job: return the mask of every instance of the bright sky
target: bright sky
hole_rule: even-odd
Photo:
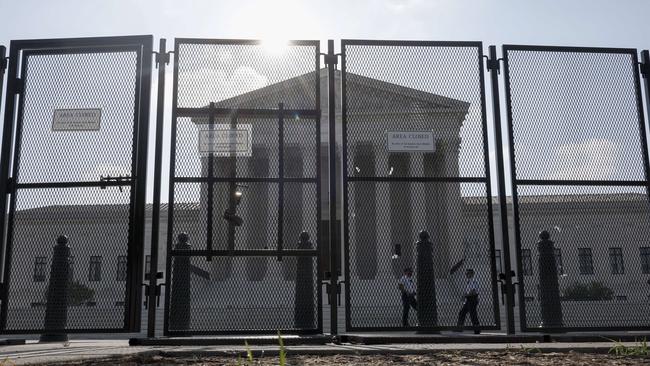
[[[293,39],[335,39],[337,46],[341,38],[358,39],[390,39],[483,41],[486,48],[491,44],[529,44],[650,48],[650,41],[647,37],[650,32],[650,2],[643,0],[542,0],[534,1],[512,0],[352,0],[308,1],[286,0],[240,0],[236,1],[196,0],[177,1],[169,0],[120,0],[104,1],[74,0],[46,1],[24,0],[18,1],[0,0],[0,44],[8,46],[11,39],[26,39],[154,34],[156,48],[158,38],[168,38],[168,48],[173,48],[173,37],[212,38]],[[488,120],[491,124],[491,107],[488,103]],[[154,143],[152,139],[150,154],[152,156]],[[155,94],[151,105],[155,108]],[[163,175],[169,170],[164,166]]]
[[[282,0],[244,0],[230,1],[208,0],[120,0],[102,1],[75,0],[47,1],[25,0],[17,1],[1,0],[0,43],[7,45],[11,39],[74,37],[143,34],[152,34],[156,37],[262,38],[276,36],[296,39],[358,38],[381,39],[468,40],[481,40],[486,44],[512,43],[631,47],[644,48],[650,47],[647,37],[650,30],[650,2],[643,0],[543,0],[533,1],[511,0],[348,0],[312,1]]]

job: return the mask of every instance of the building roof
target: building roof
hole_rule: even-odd
[[[277,108],[277,101],[288,101],[287,103],[296,105],[285,105],[285,108],[294,109],[313,109],[315,97],[314,71],[301,75],[223,100],[214,103],[216,108]],[[465,112],[469,109],[470,103],[411,88],[388,82],[347,72],[346,77],[346,86],[350,91],[350,88],[361,87],[368,91],[367,93],[378,97],[385,97],[392,94],[401,98],[407,98],[414,102],[418,103],[421,109],[439,112],[443,111],[452,112]],[[320,69],[320,90],[327,86],[327,69]],[[336,84],[340,84],[341,72],[336,70]],[[303,102],[311,105],[301,105]]]

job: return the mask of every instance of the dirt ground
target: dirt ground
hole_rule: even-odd
[[[288,356],[286,365],[304,365],[308,366],[337,365],[373,366],[394,365],[550,365],[557,366],[580,365],[650,365],[650,357],[628,356],[618,356],[607,354],[595,354],[574,352],[558,353],[542,353],[537,350],[515,350],[499,352],[472,352],[468,351],[448,352],[440,352],[424,355],[346,355],[324,356]],[[146,357],[132,357],[121,360],[97,360],[74,363],[65,363],[65,365],[87,366],[92,365],[126,365],[130,366],[143,365],[191,365],[195,366],[204,365],[279,365],[279,357],[267,357],[257,358],[248,363],[243,357],[239,361],[237,356],[229,357],[176,358],[157,356],[148,356]]]

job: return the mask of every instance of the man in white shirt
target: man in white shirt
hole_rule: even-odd
[[[462,331],[467,313],[469,312],[471,321],[474,328],[474,334],[480,334],[478,317],[477,313],[478,297],[478,283],[474,277],[475,273],[473,269],[466,269],[466,276],[467,280],[464,295],[465,300],[463,307],[459,313],[457,326],[459,331]]]
[[[409,326],[408,322],[410,306],[415,310],[417,310],[416,291],[416,286],[413,280],[413,270],[410,268],[404,268],[404,275],[399,279],[398,283],[398,287],[401,292],[402,303],[403,307],[402,324],[405,328]]]

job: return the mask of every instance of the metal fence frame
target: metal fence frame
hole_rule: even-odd
[[[643,106],[637,49],[619,48],[575,47],[520,45],[507,45],[502,45],[502,54],[504,66],[505,103],[507,118],[508,144],[510,159],[510,174],[513,206],[514,224],[514,236],[516,252],[517,275],[520,288],[518,299],[519,305],[520,328],[522,332],[537,332],[541,331],[554,332],[579,331],[612,331],[635,330],[650,330],[650,323],[646,326],[584,327],[554,327],[534,328],[526,325],[526,303],[524,293],[524,282],[520,222],[518,195],[517,190],[518,186],[532,185],[599,186],[633,186],[646,188],[646,194],[650,199],[650,182],[649,178],[650,168],[647,146],[646,123]],[[512,99],[509,64],[508,51],[531,51],[550,52],[585,53],[630,54],[633,60],[636,101],[638,113],[641,145],[645,180],[640,181],[622,180],[553,180],[517,179],[512,106]]]
[[[452,330],[457,328],[452,326],[420,327],[353,327],[351,316],[350,266],[349,211],[349,201],[348,194],[350,181],[401,182],[440,182],[481,183],[485,184],[487,201],[489,234],[490,266],[492,273],[496,274],[495,248],[493,214],[490,171],[487,111],[486,112],[484,57],[483,42],[451,41],[411,41],[389,40],[359,40],[341,39],[341,93],[342,101],[341,105],[342,123],[342,155],[343,201],[344,245],[345,291],[346,331],[400,331],[407,330],[430,331]],[[366,178],[348,177],[347,109],[346,70],[346,49],[348,45],[389,46],[424,47],[476,47],[478,56],[476,65],[479,69],[480,85],[483,150],[485,177],[481,178],[447,177],[402,177],[388,178],[382,177]],[[492,326],[480,326],[480,330],[496,330],[501,329],[500,310],[497,285],[497,279],[493,278],[492,287],[493,312],[496,325]]]
[[[124,313],[124,327],[116,329],[65,329],[69,333],[111,333],[140,331],[141,287],[143,248],[140,244],[144,238],[144,218],[145,214],[147,155],[150,104],[152,36],[126,36],[118,37],[24,40],[11,41],[2,145],[3,153],[0,162],[0,181],[9,183],[0,185],[0,222],[6,222],[7,195],[11,195],[8,220],[9,224],[6,231],[4,225],[0,225],[0,237],[3,243],[4,264],[3,273],[2,310],[0,317],[0,326],[4,334],[18,334],[41,333],[44,329],[6,330],[8,305],[7,290],[11,265],[11,239],[17,189],[118,186],[125,185],[121,182],[81,182],[20,184],[15,181],[15,176],[18,172],[19,162],[16,156],[19,152],[22,121],[22,96],[18,108],[17,117],[14,122],[16,96],[22,93],[19,72],[24,73],[27,56],[38,54],[95,53],[110,50],[124,50],[137,52],[138,58],[135,103],[136,114],[133,129],[132,178],[129,184],[131,188],[130,220],[127,267],[127,289]],[[16,136],[15,145],[13,139],[14,132]]]
[[[261,182],[276,183],[280,186],[279,197],[278,238],[282,238],[283,186],[285,182],[298,182],[315,183],[317,191],[317,232],[311,237],[320,242],[321,236],[321,213],[320,118],[320,79],[316,77],[316,105],[314,110],[294,110],[286,109],[281,105],[276,109],[214,108],[213,103],[207,108],[178,108],[178,70],[179,46],[183,44],[228,45],[262,45],[262,40],[226,39],[175,38],[174,47],[172,104],[169,185],[169,206],[168,217],[164,323],[163,334],[168,336],[214,335],[233,334],[277,334],[277,329],[206,331],[175,331],[169,329],[172,258],[178,256],[201,257],[211,258],[218,257],[265,257],[270,258],[293,257],[310,257],[316,260],[317,274],[316,278],[317,290],[317,327],[313,329],[285,331],[290,334],[315,334],[322,333],[323,312],[321,283],[322,277],[321,247],[309,250],[279,248],[275,250],[239,250],[232,248],[221,250],[210,249],[204,250],[180,251],[173,248],[174,242],[174,186],[176,182],[188,183],[209,182]],[[279,144],[279,173],[277,178],[248,178],[244,177],[226,178],[185,178],[178,180],[175,174],[177,118],[188,117],[196,114],[207,115],[212,119],[216,116],[233,115],[240,117],[278,117],[280,139],[284,137],[283,126],[285,116],[301,116],[313,118],[316,125],[316,178],[284,178],[283,173],[283,144]],[[320,69],[320,42],[295,40],[287,43],[289,45],[306,45],[315,47],[315,67],[313,71],[318,73]]]

